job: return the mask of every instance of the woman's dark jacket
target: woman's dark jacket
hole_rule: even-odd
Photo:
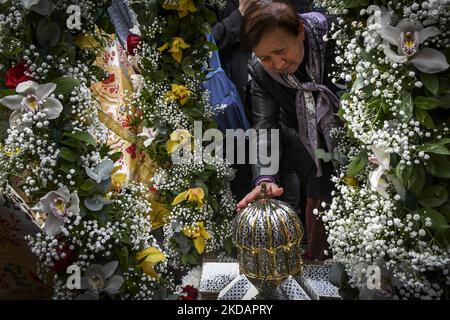
[[[296,169],[300,179],[304,183],[315,177],[315,166],[311,157],[300,141],[298,130],[298,122],[296,117],[295,102],[296,90],[285,86],[281,84],[271,77],[264,69],[256,57],[253,57],[247,67],[252,78],[251,88],[252,102],[253,126],[256,130],[261,129],[280,129],[280,167],[286,167]],[[326,66],[324,73],[324,83],[327,87],[335,93],[339,90],[331,81],[329,75],[334,53],[334,49],[329,42],[327,48]],[[324,173],[323,179],[315,180],[316,186],[313,188],[325,188],[320,181],[324,181],[327,185],[326,189],[329,189],[329,181],[331,172],[330,165],[324,164],[327,169]],[[305,63],[302,63],[294,75],[302,82],[311,80],[306,72]],[[252,166],[252,170],[254,181],[262,175],[261,170],[262,166],[258,160],[258,164]],[[308,53],[307,37],[304,42],[305,48],[305,58]],[[268,150],[270,150],[270,134],[267,137]],[[326,150],[325,143],[320,146]],[[275,181],[279,179],[279,176],[274,176]]]

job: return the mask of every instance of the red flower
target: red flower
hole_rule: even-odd
[[[180,298],[182,300],[197,300],[198,296],[198,291],[195,287],[188,285],[187,285],[182,289],[182,293],[187,293],[187,295],[181,295]]]
[[[64,258],[60,258],[59,260],[53,260],[54,264],[54,266],[52,270],[58,273],[65,273],[67,269],[71,264],[72,263],[75,256],[75,250],[70,250],[70,243],[66,242],[61,249],[58,245],[56,251],[60,257],[63,252],[65,254]]]
[[[132,159],[136,158],[136,154],[137,148],[136,144],[132,144],[127,148],[125,149],[127,153],[129,153],[131,157],[131,159]]]
[[[28,72],[28,66],[24,63],[19,63],[12,67],[6,72],[5,81],[6,86],[11,89],[15,89],[19,83],[29,80],[31,80],[31,78],[24,74],[27,70]]]
[[[159,191],[154,187],[152,185],[149,189],[149,191],[153,193],[157,193]]]
[[[127,38],[127,50],[130,55],[134,55],[135,54],[135,50],[141,41],[141,37],[138,35],[133,34],[129,34]]]
[[[109,84],[114,82],[115,80],[115,76],[112,72],[111,74],[109,74],[107,78],[102,81],[103,84]]]

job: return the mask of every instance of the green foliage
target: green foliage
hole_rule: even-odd
[[[367,151],[365,150],[361,150],[356,156],[351,159],[349,166],[347,170],[347,176],[355,176],[364,169],[368,162]]]
[[[51,82],[56,84],[57,86],[54,92],[55,95],[63,94],[64,95],[69,93],[77,86],[82,82],[79,80],[67,77],[59,77],[55,79],[51,79]]]
[[[432,186],[428,187],[421,192],[418,196],[418,200],[421,205],[425,207],[431,208],[438,207],[442,205],[447,202],[448,198],[448,192],[445,186],[439,185],[434,185],[436,186]]]
[[[435,96],[437,95],[439,88],[439,80],[437,75],[436,74],[432,74],[422,73],[420,77],[421,82],[422,82],[427,90]]]

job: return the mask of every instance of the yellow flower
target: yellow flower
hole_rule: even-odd
[[[17,147],[13,150],[8,149],[1,145],[0,146],[0,151],[3,151],[6,156],[11,157],[15,156],[19,154],[20,154],[21,150],[19,147]]]
[[[75,37],[74,41],[77,46],[82,49],[93,49],[98,48],[101,46],[99,42],[90,34],[81,33]]]
[[[182,18],[186,16],[189,12],[193,13],[197,11],[197,10],[193,1],[194,0],[178,0],[176,1],[172,0],[168,0],[170,1],[165,1],[162,6],[164,9],[169,10],[177,10],[178,12],[179,17]]]
[[[344,182],[345,180],[346,184],[351,186],[356,187],[360,184],[359,183],[357,179],[353,177],[344,177]]]
[[[166,258],[165,254],[159,249],[155,247],[149,247],[139,252],[136,256],[136,259],[139,261],[145,259],[137,266],[142,269],[144,273],[153,278],[158,279],[159,276],[154,269],[154,266],[158,263],[165,260]]]
[[[190,134],[188,130],[182,129],[176,129],[175,131],[170,134],[170,138],[171,139],[166,142],[166,148],[168,153],[170,154],[177,150],[188,143],[190,143],[192,135]]]
[[[182,58],[182,49],[185,49],[190,47],[190,45],[186,44],[182,37],[174,37],[173,40],[171,49],[169,50],[172,54],[173,57],[176,61],[180,63]]]
[[[195,226],[188,227],[184,229],[183,230],[184,235],[191,239],[193,239],[195,248],[199,254],[203,253],[203,252],[205,248],[205,239],[210,239],[211,237],[204,227],[203,222],[197,222]]]
[[[127,179],[127,174],[123,173],[117,173],[113,175],[112,176],[112,188],[115,190],[121,190]]]
[[[202,207],[204,203],[204,190],[201,188],[189,188],[188,190],[177,195],[177,196],[174,200],[173,199],[172,206],[174,206],[178,204],[183,201],[187,200],[189,202],[197,202],[197,207]]]
[[[152,230],[154,230],[161,227],[167,223],[167,216],[168,216],[170,212],[164,204],[158,201],[154,200],[152,201],[151,202],[151,207],[152,209],[150,215],[152,226]]]
[[[169,48],[169,44],[167,42],[165,43],[160,47],[157,49],[159,52],[163,52],[165,50]]]
[[[166,93],[166,99],[170,101],[179,100],[181,104],[181,105],[185,105],[188,101],[189,97],[192,92],[189,90],[183,85],[176,84],[172,84],[171,87],[171,91]]]
[[[183,38],[179,37],[174,37],[170,46],[169,52],[171,53],[173,58],[179,63],[181,62],[182,58],[183,55],[182,50],[191,47],[184,40]],[[158,51],[163,52],[163,51],[168,49],[169,48],[169,44],[168,43],[164,43],[161,47],[158,48]]]

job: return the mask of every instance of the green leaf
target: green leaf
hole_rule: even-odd
[[[450,222],[450,204],[448,204],[446,205],[439,208],[438,207],[438,211],[440,211],[444,216],[447,220],[447,222]]]
[[[43,46],[49,46],[54,47],[59,42],[61,35],[61,31],[57,23],[53,22],[47,24],[47,20],[45,19],[41,19],[37,25],[36,34],[39,44]]]
[[[122,156],[122,152],[116,152],[110,155],[109,154],[109,158],[114,162],[117,162],[121,157]]]
[[[208,196],[208,191],[209,193],[208,187],[202,180],[198,179],[195,182],[195,187],[198,187],[202,188],[205,194],[205,196]]]
[[[423,83],[426,89],[427,89],[435,96],[437,95],[439,88],[439,80],[437,75],[436,74],[432,74],[422,73],[420,77],[421,82]]]
[[[432,119],[428,113],[428,112],[422,109],[418,108],[416,108],[415,111],[415,115],[418,121],[425,127],[429,129],[434,129],[435,127],[435,125]]]
[[[358,155],[353,158],[352,159],[347,170],[347,176],[351,176],[351,177],[355,176],[361,171],[364,169],[368,162],[367,152],[366,150],[362,150]]]
[[[74,162],[77,160],[77,156],[73,153],[71,149],[63,147],[62,147],[59,154],[60,158],[61,158],[70,162]]]
[[[444,248],[448,248],[450,245],[450,228],[448,227],[447,227],[436,231],[436,232],[434,236],[436,242]]]
[[[231,256],[232,254],[232,252],[234,248],[234,244],[230,238],[227,238],[224,242],[224,248],[228,256]]]
[[[81,83],[81,80],[74,79],[69,77],[57,77],[59,78],[52,79],[51,82],[56,84],[57,86],[54,92],[55,95],[61,94],[65,94],[69,93],[77,86]]]
[[[189,264],[196,265],[199,263],[198,260],[198,253],[196,256],[195,252],[196,254],[196,250],[194,247],[194,250],[190,251],[192,252],[186,255],[187,259],[187,261]]]
[[[72,166],[74,164],[70,164],[64,163],[59,167],[59,171],[60,170],[66,174],[69,174],[71,169],[77,170]]]
[[[86,147],[82,142],[72,139],[64,139],[66,140],[62,140],[60,143],[66,146],[67,146],[81,150],[85,150],[86,148]]]
[[[193,68],[192,67],[192,60],[188,57],[182,60],[182,69],[185,74],[189,76],[194,76],[195,74],[195,72]]]
[[[400,179],[401,180],[403,185],[408,189],[410,189],[412,184],[415,182],[415,177],[413,174],[413,167],[411,166],[405,166],[402,171],[402,175]]]
[[[450,155],[450,149],[448,149],[445,145],[441,145],[433,143],[427,143],[418,149],[420,150],[429,153],[433,153],[443,155]]]
[[[350,8],[365,7],[369,4],[369,0],[346,0],[344,6],[346,8]]]
[[[87,192],[91,191],[91,190],[97,186],[97,183],[91,179],[86,179],[80,187],[83,190]]]
[[[98,27],[106,32],[106,33],[111,34],[115,33],[115,28],[113,23],[111,23],[111,19],[107,16],[104,16],[99,19],[98,19],[96,23]]]
[[[436,185],[427,188],[422,191],[418,196],[418,201],[421,205],[425,207],[432,208],[440,206],[446,202],[448,198],[448,193],[445,187],[440,185]]]
[[[127,247],[123,246],[119,247],[118,246],[114,246],[113,249],[114,252],[117,257],[122,270],[128,270],[129,265],[128,262],[128,256],[129,256]]]
[[[440,139],[433,142],[440,145],[450,144],[450,138],[442,138]]]
[[[426,170],[434,176],[436,177],[443,178],[450,178],[450,162],[446,157],[438,155],[432,155],[428,160],[426,164]]]
[[[0,89],[0,97],[2,97],[15,94],[16,91],[13,89]]]
[[[401,104],[399,105],[400,111],[404,111],[404,115],[402,116],[405,121],[409,121],[411,119],[413,112],[413,107],[414,107],[411,93],[406,91],[402,92],[401,100]]]
[[[210,199],[210,203],[214,211],[216,212],[218,211],[220,206],[216,199],[212,198]]]
[[[419,108],[423,110],[430,110],[435,108],[439,106],[440,105],[440,101],[438,99],[421,96],[415,98],[415,105]]]
[[[424,221],[426,217],[427,217],[431,219],[432,224],[431,228],[437,230],[448,228],[448,223],[446,219],[441,213],[434,209],[430,208],[421,208],[420,207],[419,212],[422,217]]]
[[[425,167],[421,165],[419,166],[415,166],[414,169],[413,173],[414,179],[409,185],[411,190],[413,191],[416,196],[418,196],[421,191],[422,191],[425,184],[426,177],[426,173],[424,168]]]
[[[196,108],[188,108],[184,109],[185,113],[191,116],[195,119],[201,119],[203,118],[203,114],[202,111]]]
[[[95,147],[96,145],[96,143],[93,137],[87,132],[77,132],[75,133],[65,132],[64,135],[65,136],[73,138],[82,142],[88,143],[87,144]]]

